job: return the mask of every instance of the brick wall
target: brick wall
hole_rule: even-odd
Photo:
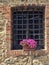
[[[24,50],[17,51],[15,50],[11,50],[11,7],[10,6],[6,6],[6,8],[4,5],[5,12],[5,16],[7,20],[6,29],[6,40],[8,44],[7,45],[7,50],[8,50],[7,54],[8,56],[13,55],[22,55],[27,53],[22,51]],[[45,44],[46,52],[49,52],[48,49],[49,51],[49,31],[48,33],[49,29],[49,13],[48,15],[49,11],[49,5],[45,6]],[[35,51],[39,54],[40,51],[41,51],[42,55],[44,51],[42,50],[41,50],[39,51]]]
[[[7,19],[6,30],[6,35],[7,47],[8,53],[7,53],[9,56],[9,52],[11,47],[11,8],[9,6],[5,6],[5,13],[6,11],[5,15]]]
[[[15,55],[25,55],[26,54],[26,50],[25,52],[22,50],[17,51],[15,50],[11,50],[11,6],[10,6],[6,4],[4,6],[3,4],[0,8],[0,13],[3,9],[4,12],[1,14],[4,16],[2,16],[6,22],[6,41],[7,53],[6,53],[8,57],[12,55],[12,56]],[[49,54],[49,5],[45,5],[45,44],[46,52],[45,50],[35,51],[35,54],[37,51],[37,54],[41,54],[48,52]],[[12,8],[14,6],[13,4]],[[2,18],[1,20],[3,21]],[[15,6],[16,6],[16,5],[15,4]],[[0,16],[0,18],[1,18],[1,17]],[[0,47],[1,47],[1,46],[0,45]],[[33,54],[33,51],[32,52]],[[27,53],[28,53],[28,52],[27,51]],[[41,52],[42,53],[40,53],[40,52]]]
[[[45,10],[45,14],[46,24],[46,36],[48,37],[46,37],[47,49],[49,53],[49,5],[47,5]]]

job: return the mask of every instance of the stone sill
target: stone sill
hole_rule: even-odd
[[[12,57],[19,56],[23,56],[28,55],[28,56],[32,55],[37,56],[43,56],[47,54],[47,50],[43,49],[39,50],[33,51],[29,51],[19,50],[11,50],[7,51],[7,57],[14,56]]]

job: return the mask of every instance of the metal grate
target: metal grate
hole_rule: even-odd
[[[37,47],[37,49],[44,49],[44,8],[43,7],[39,8],[41,7],[38,8],[38,7],[27,10],[28,9],[22,9],[18,10],[20,9],[16,9],[16,7],[12,9],[12,49],[22,49],[22,47],[23,46],[19,45],[19,42],[23,39],[30,38],[36,40],[38,44]]]

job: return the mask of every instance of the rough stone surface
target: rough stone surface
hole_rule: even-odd
[[[15,56],[15,57],[10,56],[10,57],[7,57],[7,53],[6,52],[7,52],[7,42],[6,42],[6,23],[7,23],[8,18],[5,17],[5,14],[6,13],[4,8],[4,4],[7,5],[8,2],[10,2],[10,5],[15,5],[16,3],[15,4],[13,2],[11,2],[11,0],[0,0],[0,65],[31,65],[31,57],[30,56],[17,56],[17,57]],[[32,65],[49,65],[49,54],[45,55],[45,56],[35,57],[33,58],[33,55],[32,55]],[[40,0],[40,1],[42,3],[42,2],[45,2],[46,3],[48,1],[49,2],[49,0],[44,0],[44,1],[43,0]],[[16,0],[12,0],[12,1],[16,1]],[[48,33],[48,30],[47,30]],[[3,3],[5,3],[3,4]],[[38,0],[39,1],[39,0]],[[19,1],[18,1],[19,2]],[[49,21],[48,21],[49,22]]]
[[[0,65],[30,65],[31,60],[30,62],[30,56],[24,56],[12,57],[13,56],[10,57],[5,59],[5,60],[0,63]],[[32,55],[33,61],[32,59],[32,65],[49,65],[49,54],[46,54],[48,55],[38,57],[34,57],[34,59]]]

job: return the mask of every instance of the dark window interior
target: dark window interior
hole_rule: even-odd
[[[27,7],[27,8],[20,6],[22,7],[15,7],[11,8],[11,13],[12,11],[11,15],[12,19],[11,26],[12,24],[12,33],[11,37],[12,35],[12,40],[11,49],[14,50],[19,50],[24,48],[18,43],[22,40],[28,38],[33,39],[37,41],[37,48],[35,49],[44,49],[44,7],[35,7],[31,8],[33,7]]]

